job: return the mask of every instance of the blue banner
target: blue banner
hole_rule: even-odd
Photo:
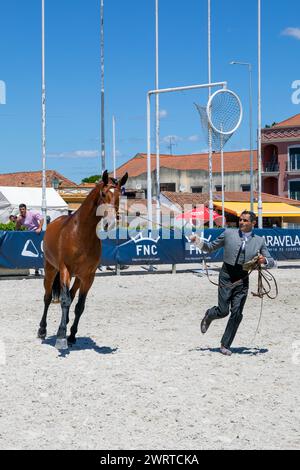
[[[203,255],[200,250],[189,242],[189,238],[182,233],[171,232],[169,239],[165,239],[161,230],[151,234],[144,232],[131,237],[118,234],[118,238],[113,238],[114,232],[108,233],[108,237],[102,241],[102,254],[101,265],[114,265],[118,264],[125,265],[165,264],[200,263]],[[0,231],[0,266],[10,269],[21,268],[43,268],[43,233],[39,234],[32,232],[6,232]],[[256,234],[264,237],[271,255],[278,260],[300,259],[300,230],[271,229],[267,230],[255,230]],[[207,241],[212,241],[222,233],[222,229],[208,229],[204,231],[204,236]],[[223,248],[205,256],[209,261],[222,261]]]

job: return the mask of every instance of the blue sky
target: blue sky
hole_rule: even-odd
[[[100,12],[100,0],[46,0],[47,160],[47,167],[58,171],[79,183],[83,177],[100,172]],[[112,116],[116,115],[117,129],[117,161],[119,165],[140,152],[146,152],[146,93],[155,86],[155,0],[104,0],[105,18],[105,83],[106,155],[107,167],[111,169]],[[41,169],[41,0],[0,0],[0,80],[5,82],[7,89],[7,105],[0,105],[0,173]],[[245,109],[245,115],[241,127],[227,145],[226,150],[249,149],[248,76],[246,67],[228,65],[231,60],[251,62],[253,66],[254,92],[254,130],[256,126],[257,74],[257,0],[212,0],[212,81],[227,80],[230,88],[239,94]],[[292,104],[292,83],[300,78],[300,1],[288,0],[283,3],[270,0],[262,0],[262,124],[277,122],[300,112],[300,104]],[[207,0],[159,0],[160,79],[160,88],[207,82]],[[173,154],[198,153],[206,148],[194,102],[206,103],[207,92],[190,92],[162,95],[160,102],[161,113],[161,153],[169,153],[169,136],[174,136]]]

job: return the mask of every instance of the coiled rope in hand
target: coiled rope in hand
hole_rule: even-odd
[[[265,296],[273,300],[278,296],[278,287],[277,282],[274,276],[266,267],[262,268],[261,264],[259,262],[259,254],[253,258],[249,261],[243,264],[243,270],[248,272],[247,276],[249,277],[254,271],[258,271],[257,292],[251,292],[253,296],[261,298],[261,305],[259,319],[258,323],[252,342],[254,341],[259,330],[261,322],[263,309],[263,300]],[[202,253],[206,274],[209,281],[214,285],[219,287],[219,283],[217,283],[211,280],[210,277],[206,261],[206,257],[204,253]],[[227,287],[233,287],[242,281],[241,279],[237,281],[232,283]]]
[[[262,268],[258,261],[260,255],[257,255],[251,260],[243,265],[243,269],[248,271],[248,277],[253,272],[257,270],[258,272],[257,292],[251,292],[253,296],[261,298],[261,306],[258,324],[253,338],[252,343],[254,341],[259,330],[261,322],[263,309],[263,301],[264,295],[273,300],[278,296],[278,287],[277,282],[273,274],[266,268]],[[275,291],[273,294],[273,289]]]

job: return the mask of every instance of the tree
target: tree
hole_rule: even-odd
[[[275,122],[273,122],[272,125],[270,125],[266,124],[265,127],[266,128],[270,128],[278,124]]]
[[[101,181],[101,175],[92,175],[94,176],[87,177],[83,179],[82,178],[82,183],[94,183],[99,181],[100,179]]]

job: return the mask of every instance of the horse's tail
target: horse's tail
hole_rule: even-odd
[[[60,303],[61,286],[60,283],[60,272],[58,272],[54,280],[52,288],[52,302],[55,303]]]

